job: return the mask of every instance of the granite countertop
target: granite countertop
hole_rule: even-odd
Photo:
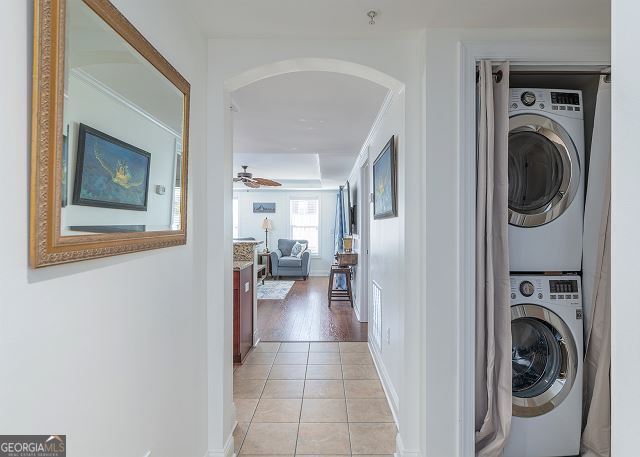
[[[257,246],[264,243],[263,241],[251,240],[238,240],[233,242],[233,257],[234,261],[249,261],[253,262],[255,258],[255,253]]]
[[[238,261],[234,261],[233,264],[233,270],[235,271],[239,271],[249,267],[253,265],[253,261],[244,260],[240,260]]]

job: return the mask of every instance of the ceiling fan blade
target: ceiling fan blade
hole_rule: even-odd
[[[282,184],[276,181],[271,180],[264,178],[260,178],[256,177],[252,179],[257,183],[263,186],[269,186],[274,187],[281,186]]]
[[[245,180],[242,178],[233,178],[233,182],[241,182]]]
[[[261,185],[255,182],[249,181],[243,181],[244,185],[250,188],[259,188],[260,186]]]

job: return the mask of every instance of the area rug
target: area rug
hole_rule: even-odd
[[[286,297],[294,284],[294,281],[265,281],[265,284],[259,284],[256,289],[257,295],[257,299],[262,300],[279,300],[286,298]]]

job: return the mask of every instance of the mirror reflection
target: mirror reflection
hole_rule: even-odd
[[[81,0],[67,0],[65,58],[61,206],[61,236],[71,236],[101,233],[180,230],[183,157],[184,94]]]

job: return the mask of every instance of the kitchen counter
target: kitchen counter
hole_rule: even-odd
[[[244,270],[245,269],[252,266],[254,263],[253,261],[245,260],[239,260],[233,262],[233,270],[236,271]]]
[[[263,241],[251,240],[239,240],[233,242],[233,255],[234,261],[239,260],[254,260],[256,247],[264,243]]]

